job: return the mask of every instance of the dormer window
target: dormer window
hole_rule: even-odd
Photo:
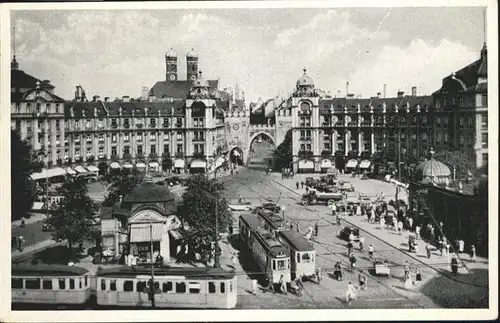
[[[37,114],[40,114],[41,112],[41,104],[37,104],[36,109]]]

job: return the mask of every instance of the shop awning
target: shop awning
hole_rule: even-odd
[[[31,176],[32,179],[35,180],[45,179],[48,178],[60,176],[64,176],[66,175],[66,171],[62,168],[54,168],[50,169],[45,169],[38,173],[33,173]]]
[[[300,160],[298,164],[298,168],[301,169],[314,169],[314,162],[309,160]]]
[[[121,167],[119,163],[117,162],[113,162],[110,164],[110,168],[115,169],[120,169]]]
[[[223,165],[225,161],[225,158],[221,157],[218,157],[215,161],[215,167],[217,168]]]
[[[99,172],[99,170],[96,166],[92,165],[91,165],[87,167],[87,170],[91,172]]]
[[[190,168],[206,168],[206,161],[200,160],[193,160],[190,165]]]
[[[330,168],[332,167],[332,163],[330,159],[323,159],[321,162],[321,168]]]
[[[44,207],[44,202],[34,202],[32,208],[33,211],[39,211],[43,209]]]
[[[363,169],[369,168],[371,163],[369,160],[364,160],[360,163],[359,167]]]
[[[148,167],[154,167],[152,168],[159,167],[159,163],[155,161],[154,162],[150,162],[148,165],[150,166]]]
[[[178,230],[172,230],[170,231],[169,231],[172,237],[176,240],[180,240],[182,237],[182,236],[179,232]]]
[[[145,163],[139,162],[140,163],[136,163],[136,167],[139,168],[146,168],[146,167]]]
[[[77,173],[82,174],[88,173],[87,169],[86,169],[82,166],[78,166],[74,168],[74,169]]]
[[[357,160],[353,159],[352,159],[348,161],[346,165],[346,168],[356,168],[357,164],[358,164]]]
[[[182,159],[176,159],[174,162],[174,168],[184,168],[185,166],[185,161]]]
[[[130,238],[130,242],[134,243],[135,242],[150,242],[151,240],[155,241],[159,241],[162,239],[164,224],[162,223],[152,223],[152,237],[151,234],[151,224],[132,224],[131,227]]]
[[[66,169],[67,174],[72,175],[76,175],[77,173],[76,171],[69,167]]]
[[[129,163],[127,163],[123,165],[123,169],[124,168],[130,169],[133,168],[133,165]]]

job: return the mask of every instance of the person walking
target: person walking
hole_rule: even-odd
[[[256,279],[252,279],[252,292],[255,296],[257,293],[257,281]]]
[[[359,275],[358,273],[358,277],[359,289],[362,290],[366,290],[367,285],[366,287],[367,280],[366,276],[364,274],[363,270],[360,270]]]
[[[405,288],[409,290],[412,289],[413,285],[413,283],[411,279],[410,273],[409,273],[405,275],[405,282],[404,284]]]
[[[359,237],[359,248],[360,252],[364,252],[364,237]]]
[[[464,248],[465,244],[463,240],[459,239],[458,242],[458,250],[460,254],[464,252]]]
[[[23,228],[25,228],[26,224],[26,220],[24,216],[21,218],[21,223],[20,227]]]
[[[298,190],[300,185],[299,182],[296,182],[296,189]]]
[[[421,272],[418,266],[416,269],[416,279],[415,284],[417,284],[421,283],[422,279],[422,278]]]
[[[421,233],[421,226],[419,225],[417,225],[415,229],[415,232],[416,240],[420,240],[421,238],[420,231]]]
[[[300,182],[301,188],[302,190],[304,187],[304,182],[302,181]]]
[[[374,246],[371,244],[369,244],[368,248],[368,252],[370,260],[373,260],[374,250]]]
[[[282,275],[281,274],[279,282],[280,288],[281,293],[286,294],[287,294],[286,285],[286,284],[284,280],[284,276]]]
[[[291,231],[292,230],[294,229],[294,224],[292,220],[289,225]]]
[[[430,259],[431,257],[431,248],[429,243],[427,243],[425,247],[426,253],[427,254],[427,258]]]
[[[296,226],[296,232],[299,233],[300,233],[299,223],[297,221],[296,224],[295,228]]]
[[[399,235],[401,235],[403,231],[403,223],[400,219],[400,221],[398,221],[398,229]]]
[[[449,241],[445,240],[445,242],[446,254],[449,255],[450,253],[450,246]]]
[[[352,268],[355,268],[356,266],[356,262],[357,260],[354,254],[355,253],[351,253],[350,258],[349,256],[350,263]]]
[[[349,256],[352,252],[353,246],[353,244],[350,240],[347,245],[348,253]]]
[[[410,217],[408,217],[408,221],[409,231],[412,232],[413,232],[413,219],[410,215]]]
[[[322,277],[321,276],[321,269],[318,267],[317,269],[316,267],[315,274],[318,285],[320,285]]]
[[[318,236],[319,234],[319,227],[317,222],[316,221],[314,228],[314,236]]]
[[[341,281],[342,279],[342,270],[341,265],[339,261],[338,260],[334,266],[334,277],[337,281]]]
[[[346,296],[346,302],[349,306],[350,305],[352,301],[356,299],[356,290],[354,285],[350,282],[349,282],[347,287]]]
[[[451,270],[454,275],[457,275],[458,273],[458,261],[455,255],[454,255],[451,260]]]
[[[19,236],[18,241],[18,249],[21,253],[23,250],[23,246],[24,240],[23,236]]]
[[[405,278],[409,275],[410,271],[410,267],[408,261],[405,261],[404,268],[404,272]]]
[[[475,245],[471,245],[470,255],[472,263],[473,262],[477,261],[476,260],[476,250]]]

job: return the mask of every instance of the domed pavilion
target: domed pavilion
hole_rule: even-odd
[[[427,160],[418,165],[415,171],[415,180],[423,184],[442,185],[448,185],[452,174],[450,168],[443,163],[438,161],[434,157],[434,152],[435,151],[431,150],[429,160]]]
[[[101,212],[102,242],[103,250],[112,249],[117,257],[131,253],[146,261],[150,258],[151,240],[153,244],[153,253],[157,253],[163,257],[164,264],[170,262],[171,250],[175,250],[175,246],[171,245],[171,239],[177,240],[181,237],[176,230],[180,228],[182,222],[175,216],[176,208],[176,195],[166,187],[152,183],[141,183],[112,207],[104,208]]]

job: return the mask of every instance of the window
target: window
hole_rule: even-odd
[[[117,147],[115,146],[111,148],[111,154],[113,155],[117,155]]]
[[[331,147],[330,148],[330,143],[324,143],[324,150],[326,150],[330,151]]]
[[[38,278],[34,279],[25,279],[25,289],[40,289],[41,284],[41,280]]]
[[[208,289],[209,289],[209,293],[215,293],[216,291],[215,283],[213,282],[209,282]]]
[[[487,130],[488,128],[488,116],[485,112],[484,114],[481,114],[481,125],[482,129]]]
[[[199,294],[201,289],[200,285],[201,284],[197,283],[190,282],[189,285],[189,293],[192,294]]]
[[[142,133],[140,132],[138,132],[136,136],[136,140],[138,141],[142,141]]]
[[[66,289],[65,285],[66,286],[65,282],[67,281],[63,278],[60,278],[58,282],[59,288],[59,290],[64,290]]]
[[[460,145],[464,145],[465,141],[464,135],[461,134],[459,137],[459,141]]]
[[[147,286],[146,282],[142,281],[138,281],[140,282],[137,282],[136,287],[136,291],[139,292],[143,292],[143,291],[146,287]]]
[[[481,97],[481,106],[485,107],[486,106],[488,105],[488,99],[487,94],[482,94]]]
[[[173,292],[173,283],[171,282],[164,282],[162,285],[162,291],[165,293]]]
[[[221,282],[220,285],[220,293],[225,293],[225,282]]]
[[[448,138],[449,140],[448,135],[448,134],[446,131],[444,134],[444,142],[445,144],[448,143]]]
[[[126,291],[133,291],[133,281],[128,280],[124,282],[123,286],[123,290]]]
[[[169,118],[163,118],[163,127],[169,127],[170,125]]]
[[[177,282],[176,285],[176,293],[185,293],[186,291],[186,284],[183,282]]]
[[[296,259],[297,263],[300,263],[301,261],[301,257],[300,253],[296,253]]]
[[[311,130],[307,130],[306,133],[306,138],[309,138],[310,140],[311,136]]]
[[[305,138],[305,132],[306,131],[302,130],[300,132],[300,138]]]
[[[138,145],[137,148],[137,154],[143,154],[143,149],[142,145]]]
[[[443,119],[443,121],[444,125],[448,125],[449,117],[448,116],[444,116]]]
[[[130,147],[126,146],[125,148],[124,146],[123,152],[125,155],[129,155],[130,153]]]
[[[482,134],[482,148],[488,148],[488,134]]]
[[[82,289],[83,285],[83,278],[80,278],[79,281],[79,288]]]
[[[177,132],[177,140],[182,140],[183,138],[182,137],[183,133],[181,132]]]
[[[117,142],[117,135],[118,134],[114,133],[112,135],[112,142],[115,143]]]
[[[306,149],[307,151],[311,151],[311,144],[306,144]]]
[[[165,144],[164,147],[164,151],[163,149],[164,154],[169,154],[170,151],[169,144]]]
[[[309,253],[305,253],[302,255],[302,259],[304,263],[309,263],[311,261],[311,257]]]
[[[301,147],[300,150],[303,151],[305,150],[305,144],[301,144],[300,147]]]
[[[154,145],[150,147],[150,153],[154,155],[154,154],[158,153],[156,151],[156,146]]]
[[[231,282],[229,282],[229,291],[232,292],[233,292],[233,283]]]
[[[464,100],[461,96],[459,99],[459,107],[464,107]]]
[[[461,117],[459,119],[459,125],[462,126],[464,125],[464,119],[465,118]]]
[[[441,118],[440,117],[436,117],[436,123],[437,125],[441,125]]]
[[[110,290],[112,291],[116,291],[117,287],[116,289],[116,280],[111,280],[110,283]]]
[[[286,260],[277,260],[277,268],[278,270],[283,269],[287,268],[286,267]]]
[[[156,139],[156,133],[155,132],[151,132],[150,135],[150,139],[151,141],[155,141]]]
[[[51,290],[52,288],[52,280],[43,280],[42,283],[42,289],[47,290]]]
[[[117,120],[118,119],[115,118],[111,119],[111,124],[112,128],[116,128],[117,126]]]
[[[129,120],[127,117],[125,120],[124,118],[124,126],[125,128],[129,128],[130,127]]]
[[[178,127],[182,127],[183,125],[183,119],[181,118],[177,118],[176,121],[176,126]]]
[[[155,128],[156,126],[156,119],[154,118],[150,118],[150,123],[151,127]]]
[[[71,278],[69,280],[69,288],[71,289],[75,289],[75,280]]]
[[[22,289],[23,287],[23,279],[17,278],[12,278],[11,281],[11,288],[18,289]]]
[[[91,135],[92,134],[87,134],[86,137],[86,141],[88,142],[92,140]]]
[[[178,144],[177,147],[177,153],[183,153],[183,145],[182,144]]]
[[[482,156],[483,165],[488,164],[488,153],[483,153]]]
[[[169,141],[169,137],[170,137],[168,132],[164,132],[164,139],[165,141]]]

